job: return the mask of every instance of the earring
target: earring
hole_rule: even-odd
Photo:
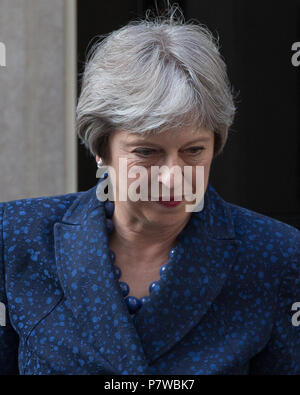
[[[96,178],[100,178],[105,179],[107,180],[99,182],[98,183],[96,190],[96,195],[98,199],[98,200],[103,201],[102,202],[107,200],[114,201],[114,193],[112,184],[111,180],[109,176],[109,166],[103,164],[103,160],[100,158],[97,162],[97,167]]]
[[[101,168],[101,167],[103,164],[103,160],[100,158],[97,163],[97,167],[100,168]]]
[[[100,158],[97,162],[97,169],[98,167],[96,174],[96,178],[106,178],[108,177],[107,166],[103,165],[103,160]]]

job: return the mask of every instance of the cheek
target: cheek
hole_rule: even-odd
[[[201,178],[203,179],[202,181],[204,184],[204,189],[206,189],[209,177],[211,162],[211,160],[207,160],[205,161],[203,160],[202,162],[197,164],[197,166],[201,166],[202,168],[197,170],[195,165],[193,169],[192,183],[193,187],[193,191],[195,194],[196,190],[196,187],[199,187]]]
[[[207,184],[209,176],[211,163],[211,160],[207,161],[204,165],[204,179],[205,185]]]

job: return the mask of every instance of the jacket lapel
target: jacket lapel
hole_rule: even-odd
[[[240,242],[235,239],[234,229],[228,204],[222,200],[213,188],[209,185],[205,194],[204,209],[200,212],[191,214],[191,219],[177,240],[177,253],[174,261],[169,265],[164,277],[160,279],[161,285],[159,290],[151,295],[151,303],[145,306],[133,317],[129,314],[118,283],[114,276],[108,250],[108,236],[105,224],[105,213],[103,204],[96,198],[96,186],[85,192],[80,192],[80,196],[67,211],[61,222],[54,225],[55,248],[57,267],[60,280],[75,317],[88,332],[91,341],[118,374],[140,374],[147,373],[147,366],[182,339],[202,318],[222,289],[236,256]]]
[[[198,324],[222,289],[236,256],[240,241],[236,240],[231,217],[227,203],[223,201],[213,188],[209,185],[205,194],[204,209],[198,213],[192,213],[191,219],[177,241],[177,254],[174,261],[168,265],[168,269],[160,280],[161,286],[157,292],[151,295],[151,304],[146,305],[138,312],[134,318],[135,325],[140,336],[147,359],[151,363],[183,338],[192,328]]]
[[[67,299],[70,304],[73,314],[80,324],[81,328],[87,332],[91,345],[97,348],[110,367],[110,371],[114,374],[143,374],[148,366],[139,337],[135,329],[134,324],[125,304],[118,281],[114,276],[110,259],[107,253],[108,249],[108,237],[105,224],[105,214],[103,204],[96,197],[95,187],[86,192],[81,192],[79,197],[67,211],[61,222],[54,225],[55,250],[58,275]]]

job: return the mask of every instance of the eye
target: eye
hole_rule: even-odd
[[[191,147],[185,150],[189,152],[187,153],[194,154],[198,154],[202,152],[205,148],[202,146],[193,146],[195,147]]]
[[[144,157],[148,157],[149,156],[155,152],[155,150],[150,148],[139,148],[132,151],[132,152]]]

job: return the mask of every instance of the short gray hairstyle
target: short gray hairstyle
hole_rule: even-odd
[[[234,102],[233,91],[228,79],[225,63],[220,55],[218,41],[206,26],[194,21],[185,22],[183,16],[175,17],[172,11],[168,17],[159,17],[133,21],[121,28],[101,37],[101,41],[94,45],[87,58],[82,80],[82,87],[76,111],[76,128],[78,136],[91,154],[105,159],[108,154],[108,139],[111,132],[118,129],[140,134],[161,132],[165,130],[189,125],[207,128],[215,133],[214,157],[222,152],[228,136],[228,131],[233,121],[236,108]]]

